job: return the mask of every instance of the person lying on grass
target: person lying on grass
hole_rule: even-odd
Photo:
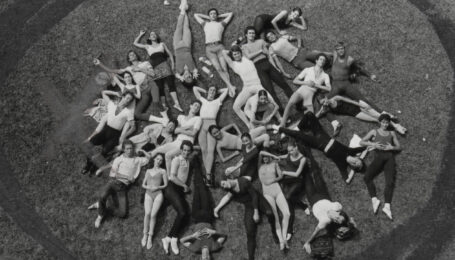
[[[180,241],[185,247],[194,253],[201,254],[201,260],[206,260],[210,259],[210,253],[216,252],[222,249],[223,244],[226,240],[227,236],[216,231],[213,225],[214,220],[213,215],[213,199],[211,194],[207,187],[204,184],[202,167],[201,169],[199,158],[193,158],[194,163],[193,168],[194,169],[193,182],[194,188],[192,204],[192,216],[194,224],[190,228],[194,233],[181,238]]]
[[[150,157],[145,151],[141,150],[145,157],[139,157],[134,154],[134,145],[129,140],[125,140],[122,145],[124,153],[120,156],[114,159],[110,174],[111,179],[109,181],[101,190],[101,194],[99,200],[95,203],[91,205],[88,209],[98,209],[98,215],[95,221],[95,228],[99,228],[104,218],[108,215],[112,215],[121,218],[125,218],[128,214],[128,202],[127,191],[129,186],[136,180],[140,173],[141,167],[145,166],[149,161]],[[113,205],[107,206],[107,201],[110,196],[118,198],[118,206]]]
[[[265,31],[272,29],[275,29],[280,35],[284,35],[288,33],[284,29],[292,27],[305,31],[308,29],[307,24],[305,20],[302,15],[302,9],[298,7],[293,7],[290,11],[286,10],[281,10],[279,13],[270,15],[271,14],[261,14],[255,17],[254,22],[254,28],[257,32],[263,38]]]
[[[279,107],[272,97],[268,92],[264,90],[260,90],[258,93],[250,97],[247,101],[244,108],[244,112],[250,121],[250,123],[248,126],[249,129],[254,129],[260,126],[267,126],[274,117],[281,123],[281,116],[279,112]]]

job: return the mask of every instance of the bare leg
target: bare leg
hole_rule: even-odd
[[[272,209],[275,219],[275,223],[276,233],[278,237],[280,244],[284,243],[284,238],[283,238],[281,226],[279,221],[279,217],[276,206],[275,201],[271,196],[264,194],[264,196],[267,201],[270,205]]]
[[[277,196],[276,201],[276,203],[282,214],[283,219],[282,220],[282,234],[283,238],[287,238],[287,234],[289,223],[290,212],[288,204],[285,198],[283,193],[282,192]]]
[[[147,236],[149,232],[150,220],[151,209],[153,204],[152,198],[146,192],[144,200],[144,208],[145,212],[144,219],[143,238],[141,243],[143,247],[146,245],[147,240]]]
[[[151,210],[150,223],[148,235],[147,248],[148,249],[150,249],[152,246],[152,239],[157,215],[161,206],[163,202],[163,194],[161,193],[157,195],[157,196],[153,202],[153,205]]]

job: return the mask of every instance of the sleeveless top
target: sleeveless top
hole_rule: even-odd
[[[232,69],[239,75],[243,82],[243,87],[245,87],[257,85],[261,85],[260,79],[257,72],[256,68],[253,62],[250,60],[244,57],[242,57],[241,61],[233,61],[232,65]]]
[[[386,136],[381,135],[378,130],[375,130],[376,134],[374,140],[374,141],[384,145],[391,144],[393,144],[393,140],[392,136],[391,131],[387,131],[388,133],[388,135]]]
[[[333,61],[331,72],[333,80],[337,81],[347,80],[349,79],[350,65],[348,65],[348,56],[346,56],[343,62],[340,61],[338,56],[337,55]]]
[[[205,22],[203,29],[205,33],[205,43],[207,44],[217,42],[221,42],[224,29],[224,24],[223,22],[213,21],[208,21],[210,22]]]
[[[167,60],[167,55],[165,51],[163,43],[158,43],[160,44],[156,47],[154,47],[150,45],[146,45],[146,50],[150,58],[150,62],[153,67],[154,67]]]
[[[282,164],[283,170],[288,171],[296,172],[298,169],[299,168],[301,159],[305,157],[303,155],[298,159],[295,161],[292,160],[290,155],[289,153],[285,160],[283,166]],[[294,177],[286,175],[283,176],[283,179],[294,179],[298,178],[299,179],[303,179],[303,174],[306,167],[306,165],[298,177]]]
[[[272,20],[278,15],[276,14],[271,14],[273,15],[267,14],[261,14],[257,16],[257,17],[261,19],[263,23],[263,29],[274,29],[272,22]],[[286,16],[281,19],[277,21],[277,24],[278,28],[282,29],[288,27],[290,23],[286,23],[287,17],[288,16]]]
[[[152,168],[146,171],[147,185],[150,185],[150,183],[161,185],[162,181],[162,174],[166,174],[164,169],[159,169],[157,172],[157,170]],[[147,189],[146,192],[147,193],[150,195],[151,195],[155,192],[153,192]]]

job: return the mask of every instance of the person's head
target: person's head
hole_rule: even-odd
[[[381,114],[378,119],[379,123],[380,123],[380,127],[385,130],[389,127],[391,119],[391,116],[388,114]]]
[[[161,41],[161,39],[159,35],[153,31],[151,32],[150,32],[148,40],[147,38],[147,43],[150,44],[154,43],[152,42],[160,43]]]
[[[266,90],[260,90],[258,93],[258,104],[263,105],[267,104],[269,102],[268,95],[268,94]]]
[[[300,152],[298,148],[297,143],[295,139],[289,139],[287,143],[287,149],[288,153],[292,155],[293,156],[297,156]]]
[[[241,136],[242,145],[243,144],[249,147],[249,146],[253,145],[252,138],[250,134],[245,132],[245,134],[244,132]]]
[[[139,61],[140,61],[140,57],[134,50],[130,50],[129,52],[128,50],[127,57],[127,61],[130,65],[134,63],[132,62]]]
[[[256,40],[257,36],[257,34],[255,28],[252,26],[247,26],[244,31],[245,36],[247,39],[248,40],[252,41]]]
[[[127,90],[124,92],[123,92],[121,100],[120,98],[120,103],[119,101],[118,106],[123,107],[127,107],[135,99],[134,95],[131,91]]]
[[[341,225],[347,221],[349,221],[347,214],[343,211],[339,211],[329,210],[327,213],[328,216],[332,222],[337,224]]]
[[[325,66],[327,59],[327,57],[323,54],[319,54],[317,57],[316,61],[316,65],[322,68]]]
[[[225,190],[229,190],[232,189],[233,185],[232,184],[229,180],[225,179],[226,180],[221,180],[219,184],[219,186]]]
[[[262,162],[260,163],[265,164],[267,164],[271,162],[271,157],[267,155],[262,155]]]
[[[188,140],[184,140],[181,145],[180,147],[180,151],[183,158],[187,159],[192,151],[193,151],[193,144]]]
[[[242,58],[242,51],[240,46],[236,45],[233,45],[230,50],[229,55],[233,61],[240,61]]]
[[[169,133],[173,134],[177,125],[178,125],[178,123],[176,119],[170,119],[168,123],[166,125],[166,131]]]
[[[333,103],[333,100],[328,98],[329,97],[323,97],[320,101],[321,105],[324,106],[329,106],[331,107]]]
[[[206,245],[202,247],[201,252],[201,260],[209,260],[211,259],[210,254],[210,252],[208,246],[207,247]]]
[[[343,57],[345,54],[345,43],[341,41],[340,41],[335,45],[335,49],[337,53],[340,57]]]
[[[359,172],[360,171],[364,168],[364,164],[363,160],[356,156],[348,156],[346,159],[347,162],[352,169]]]
[[[129,140],[125,140],[122,144],[122,150],[125,156],[128,157],[133,157],[134,153],[134,144]]]
[[[295,20],[302,15],[302,9],[299,7],[294,7],[290,13],[289,11],[289,15],[288,15],[291,20]]]
[[[276,34],[273,30],[267,30],[265,33],[265,38],[266,42],[271,43],[276,42],[278,38]]]
[[[128,72],[130,71],[126,71],[123,73],[123,77],[125,84],[130,85],[134,85],[136,84],[133,77],[132,73]]]
[[[207,100],[210,101],[214,100],[216,96],[217,92],[217,88],[214,86],[210,86],[207,91]]]
[[[184,70],[182,76],[182,82],[181,80],[182,85],[183,85],[188,88],[192,88],[195,84],[195,80],[193,76],[193,71],[192,73],[186,65],[184,68]]]
[[[189,113],[195,115],[197,115],[199,113],[201,105],[201,102],[198,100],[191,102]]]
[[[218,18],[219,13],[217,9],[216,8],[212,8],[210,9],[209,9],[207,13],[211,21],[216,21]]]
[[[221,132],[219,127],[215,125],[211,125],[210,127],[209,125],[208,131],[212,136],[213,137],[217,140],[221,140],[222,136],[221,137]]]
[[[152,159],[153,163],[153,167],[159,167],[163,169],[165,169],[165,157],[163,153],[159,153],[155,155]]]

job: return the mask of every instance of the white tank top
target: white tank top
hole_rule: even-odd
[[[280,57],[281,57],[287,61],[290,62],[297,56],[298,52],[298,48],[289,42],[287,38],[285,37],[280,37],[278,40],[273,43],[272,43],[271,47],[274,53]]]
[[[243,56],[241,62],[235,61],[233,63],[232,69],[239,75],[243,82],[244,86],[245,87],[255,85],[261,85],[261,83],[256,69],[254,63],[250,60],[244,57]]]
[[[146,46],[146,50],[149,56],[150,56],[155,53],[160,52],[164,53],[165,52],[163,43],[161,43],[163,42],[159,43],[159,45],[155,47],[151,45],[147,44]]]
[[[205,33],[205,44],[221,41],[224,28],[222,22],[214,21],[208,21],[210,22],[206,22],[203,28]]]

